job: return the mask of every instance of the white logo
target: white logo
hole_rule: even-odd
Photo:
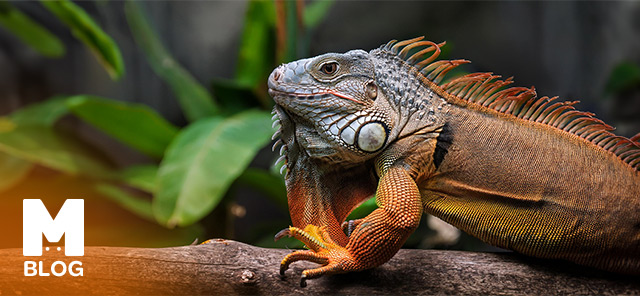
[[[54,219],[53,219],[40,199],[23,199],[23,256],[42,256],[42,239],[43,233],[49,242],[59,242],[64,233],[65,236],[65,256],[84,256],[84,199],[70,199],[66,200],[62,207]],[[43,261],[25,261],[25,276],[49,276],[49,274],[43,271]],[[51,266],[51,272],[56,276],[61,276],[65,274],[67,270],[66,262],[56,261]],[[73,276],[83,276],[82,267],[72,268],[83,264],[78,261],[74,261],[69,264],[69,273]],[[61,266],[62,270],[59,272],[57,266]],[[45,249],[49,252],[49,246]]]

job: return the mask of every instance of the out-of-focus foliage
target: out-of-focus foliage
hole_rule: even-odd
[[[253,168],[247,168],[237,179],[238,183],[254,188],[261,192],[283,211],[288,211],[288,206],[286,198],[286,188],[281,176],[280,176],[278,172],[271,172],[264,170]]]
[[[274,63],[274,37],[273,32],[275,28],[275,7],[273,2],[269,1],[251,1],[248,5],[246,16],[236,68],[235,82],[239,85],[248,88],[254,88],[259,84],[264,82],[262,79],[268,75]]]
[[[55,98],[39,104],[32,105],[17,111],[9,116],[0,118],[0,151],[10,155],[27,161],[56,169],[70,174],[85,174],[89,176],[100,178],[109,178],[113,172],[109,165],[95,155],[89,148],[74,137],[54,128],[54,124],[57,120],[68,112],[63,98]]]
[[[606,85],[605,90],[608,93],[619,93],[640,86],[640,68],[637,64],[626,62],[624,62],[617,65],[613,70]]]
[[[186,127],[177,137],[168,148],[165,158],[161,162],[157,177],[158,191],[153,202],[155,216],[162,223],[170,226],[177,225],[188,225],[199,220],[219,203],[231,182],[238,177],[254,157],[258,150],[268,142],[272,133],[270,115],[266,112],[249,110],[227,118],[215,117],[198,121]]]
[[[23,179],[29,172],[32,167],[32,163],[26,160],[12,156],[8,154],[4,153],[0,153],[0,176],[5,176],[2,178],[0,178],[0,191],[3,191],[7,189],[12,187]]]
[[[170,85],[179,102],[183,112],[188,120],[193,121],[215,115],[219,111],[214,102],[212,95],[185,70],[173,58],[166,50],[160,42],[156,34],[148,23],[144,14],[139,4],[130,1],[125,4],[125,10],[131,31],[136,42],[147,58],[155,73],[162,78]]]
[[[105,33],[87,13],[81,8],[69,0],[59,0],[55,1],[42,1],[43,5],[47,8],[61,21],[68,26],[74,36],[85,44],[94,54],[102,64],[109,74],[112,79],[116,80],[122,77],[125,71],[124,63],[119,49],[111,37]]]
[[[117,186],[109,184],[100,184],[96,186],[96,190],[101,193],[105,196],[109,198],[117,204],[126,209],[134,213],[140,217],[150,220],[154,219],[150,203],[146,200],[136,196]]]
[[[214,78],[210,92],[175,60],[163,45],[153,26],[146,17],[143,3],[127,2],[123,8],[133,38],[155,73],[169,86],[190,124],[182,128],[173,125],[148,106],[112,100],[91,95],[59,96],[21,109],[8,116],[0,118],[0,171],[13,171],[12,178],[0,181],[0,189],[7,188],[18,182],[36,164],[72,174],[84,175],[97,181],[96,190],[120,206],[146,219],[155,221],[168,227],[192,225],[224,203],[232,203],[234,183],[262,193],[279,209],[286,211],[287,201],[284,183],[276,168],[268,169],[248,166],[257,153],[269,142],[274,131],[268,110],[273,104],[266,91],[266,77],[277,64],[307,55],[309,31],[322,20],[333,1],[315,1],[305,8],[303,1],[250,1],[248,5],[234,79]],[[93,52],[114,80],[124,76],[124,64],[117,45],[84,10],[72,2],[66,0],[41,3],[70,29],[73,34]],[[64,116],[74,116],[129,147],[152,158],[150,163],[117,169],[107,164],[101,156],[90,149],[77,136],[64,133],[57,124]],[[45,56],[61,56],[65,46],[52,34],[7,3],[0,1],[0,23]],[[288,224],[287,219],[255,230],[255,241],[271,247],[273,233]],[[288,245],[297,244],[286,239]]]
[[[333,4],[334,0],[326,0],[322,1],[315,1],[310,3],[305,9],[303,15],[303,22],[307,28],[314,28],[319,25],[322,20],[323,20],[329,9]]]
[[[64,55],[65,51],[65,46],[57,37],[7,2],[0,1],[0,25],[8,30],[25,43],[44,56],[55,58]]]
[[[157,185],[156,178],[158,171],[158,166],[155,164],[150,164],[148,165],[136,165],[130,166],[125,169],[120,171],[118,176],[118,180],[134,188],[154,194],[157,190]]]
[[[161,158],[164,154],[165,149],[177,134],[179,129],[167,121],[153,110],[145,105],[127,103],[90,96],[81,95],[68,98],[67,105],[71,112],[80,118],[125,144],[143,153],[156,158]]]

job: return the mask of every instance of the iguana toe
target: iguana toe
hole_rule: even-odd
[[[280,275],[284,276],[285,272],[289,267],[291,263],[304,260],[320,264],[323,266],[317,268],[304,270],[301,276],[301,287],[306,286],[306,280],[316,278],[326,274],[333,274],[346,272],[356,270],[353,258],[347,249],[333,242],[324,228],[312,225],[308,225],[304,230],[294,227],[290,227],[281,231],[276,236],[276,240],[285,236],[294,237],[304,243],[311,250],[301,250],[290,253],[281,261],[280,270]]]

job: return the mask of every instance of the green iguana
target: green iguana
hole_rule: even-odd
[[[285,64],[275,69],[269,77],[269,92],[276,102],[274,119],[282,125],[274,136],[285,161],[288,199],[293,225],[276,235],[276,239],[289,234],[303,242],[311,249],[292,252],[282,260],[280,271],[283,275],[293,261],[305,260],[320,263],[321,267],[302,271],[302,281],[324,275],[368,269],[383,264],[395,254],[418,225],[423,211],[436,216],[490,244],[535,257],[564,259],[580,264],[619,273],[640,274],[640,134],[629,139],[611,133],[612,128],[588,113],[575,110],[572,102],[555,102],[553,98],[537,98],[534,88],[506,87],[513,81],[488,73],[477,73],[456,77],[443,84],[445,74],[467,60],[436,60],[442,45],[418,38],[399,42],[393,41],[369,52],[353,50],[343,54],[330,53]],[[375,194],[378,208],[369,215],[359,220],[343,222],[352,209]]]

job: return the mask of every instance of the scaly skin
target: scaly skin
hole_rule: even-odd
[[[576,102],[555,103],[546,97],[537,98],[534,89],[506,86],[512,82],[486,73],[473,73],[441,84],[445,73],[466,60],[434,61],[443,46],[417,38],[400,42],[394,41],[370,52],[356,50],[341,54],[332,53],[283,65],[274,70],[269,79],[269,90],[277,104],[274,110],[281,127],[277,133],[286,164],[286,183],[293,226],[280,232],[276,238],[286,235],[296,237],[311,249],[293,252],[282,260],[281,274],[295,261],[306,260],[319,263],[321,267],[303,271],[302,281],[324,275],[368,269],[384,263],[392,257],[418,225],[424,210],[491,244],[532,256],[563,259],[614,272],[640,274],[640,134],[630,139],[612,134],[608,125],[572,107]],[[379,208],[368,216],[348,223],[344,221],[351,210],[375,193]]]

